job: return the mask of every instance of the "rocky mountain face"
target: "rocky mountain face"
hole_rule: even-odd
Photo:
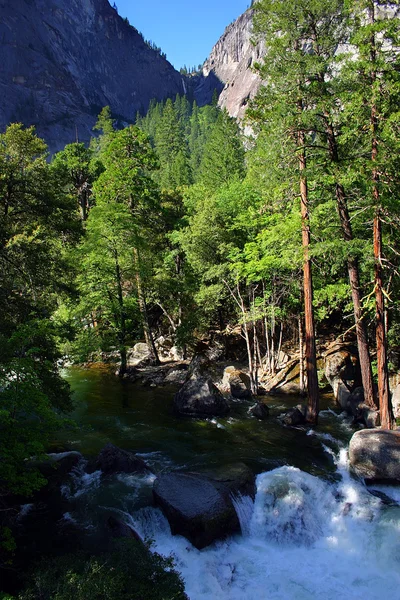
[[[224,33],[214,47],[209,57],[203,66],[203,73],[194,93],[199,104],[210,102],[215,88],[220,92],[219,104],[222,108],[226,108],[230,115],[240,119],[243,118],[248,101],[255,96],[261,84],[260,78],[255,74],[251,68],[253,64],[262,58],[264,46],[262,42],[254,46],[252,42],[252,24],[253,10],[248,10],[243,14],[237,20],[227,27]]]
[[[110,105],[113,114],[128,122],[134,120],[137,111],[146,109],[151,99],[159,99],[184,93],[184,84],[181,76],[170,63],[147,45],[140,34],[116,13],[107,0],[0,0],[0,46],[1,50],[0,73],[0,131],[11,121],[21,121],[26,125],[36,124],[38,134],[45,139],[53,152],[78,138],[81,142],[88,140],[97,116],[103,106]]]

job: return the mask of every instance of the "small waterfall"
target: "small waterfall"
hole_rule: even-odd
[[[99,488],[101,480],[101,471],[99,470],[89,474],[85,472],[88,462],[86,459],[82,458],[79,462],[77,466],[73,468],[70,474],[72,482],[62,485],[61,492],[66,498],[70,500],[78,498],[83,495],[88,493],[88,492]]]
[[[242,535],[246,537],[250,535],[250,524],[254,509],[254,502],[250,496],[242,495],[239,493],[231,497],[240,524]]]
[[[183,77],[182,78],[182,84],[184,95],[188,94],[187,93],[187,89],[185,81]]]
[[[217,543],[199,552],[184,537],[171,535],[168,523],[159,509],[145,508],[125,517],[128,524],[132,525],[144,538],[154,540],[152,549],[173,559],[184,580],[187,595],[193,600],[258,600],[262,598],[309,600],[320,598],[335,600],[339,597],[349,600],[380,600],[383,589],[387,598],[397,598],[400,585],[400,508],[388,507],[389,513],[378,499],[371,495],[361,483],[352,478],[347,468],[347,453],[342,449],[335,458],[342,480],[334,484],[320,479],[293,467],[281,467],[259,475],[257,479],[257,493],[254,503],[248,496],[236,496],[233,501],[244,534]]]

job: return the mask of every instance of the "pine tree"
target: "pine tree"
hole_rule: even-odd
[[[172,102],[169,98],[164,107],[162,116],[155,134],[155,147],[160,160],[160,168],[159,179],[161,187],[165,189],[173,189],[191,182],[191,174],[187,146],[183,128],[180,122],[176,111]]]
[[[381,424],[383,428],[390,428],[392,424],[387,358],[385,311],[383,227],[389,210],[391,214],[399,213],[395,200],[398,192],[397,161],[393,161],[393,139],[390,132],[399,124],[398,109],[400,98],[400,81],[399,72],[400,58],[396,48],[399,44],[399,17],[396,11],[396,3],[365,0],[361,2],[348,2],[349,6],[353,13],[351,40],[356,50],[356,56],[348,60],[344,69],[344,74],[350,94],[343,94],[346,118],[346,136],[352,136],[357,145],[357,153],[362,159],[356,159],[352,166],[358,170],[358,181],[366,195],[367,201],[373,212],[373,241],[375,281],[374,289],[376,302],[376,337],[378,372],[378,392]],[[365,159],[369,154],[370,160]]]
[[[245,176],[244,153],[244,148],[240,138],[239,129],[236,121],[229,116],[226,110],[219,112],[217,120],[204,147],[204,150],[200,166],[200,172],[199,179],[209,188],[214,189],[227,184],[235,179],[241,179]]]
[[[132,251],[134,275],[139,307],[145,339],[154,363],[159,363],[158,356],[151,330],[148,317],[146,291],[143,279],[143,268],[142,253],[147,243],[154,235],[154,229],[160,209],[158,192],[151,175],[158,167],[157,157],[151,147],[149,138],[137,127],[131,126],[115,134],[103,155],[105,170],[99,178],[94,188],[96,201],[100,203],[121,203],[127,206],[133,218],[132,225]]]

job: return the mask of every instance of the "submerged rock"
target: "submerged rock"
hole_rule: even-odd
[[[267,419],[269,416],[269,409],[267,405],[260,403],[262,402],[257,402],[250,410],[251,414],[258,419],[263,420]]]
[[[95,462],[95,470],[101,470],[103,474],[108,475],[116,473],[133,473],[144,474],[152,471],[141,458],[137,457],[133,452],[121,449],[109,442],[101,451]]]
[[[169,522],[173,535],[184,535],[197,549],[202,549],[218,539],[224,538],[240,530],[240,525],[232,502],[229,488],[200,475],[179,473],[169,473],[158,477],[155,482],[153,490],[154,501],[161,509]]]
[[[293,408],[288,411],[281,419],[284,424],[288,426],[295,427],[305,423],[305,412],[302,407],[303,406],[299,405]]]
[[[378,430],[363,430],[355,433],[350,441],[349,450],[349,457],[351,466],[358,475],[367,479],[379,479],[400,480],[400,431]]]

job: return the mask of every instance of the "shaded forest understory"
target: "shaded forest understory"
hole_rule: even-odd
[[[275,376],[283,348],[297,352],[300,369],[300,384],[307,396],[306,421],[316,425],[319,411],[318,348],[339,337],[357,344],[364,403],[371,410],[379,410],[381,428],[390,429],[394,426],[388,375],[399,370],[400,293],[399,280],[400,104],[399,19],[375,2],[342,2],[337,0],[289,3],[263,0],[255,4],[254,31],[269,41],[263,61],[255,66],[266,83],[249,107],[244,129],[214,102],[201,108],[182,97],[151,104],[147,115],[137,115],[136,125],[116,131],[110,107],[102,109],[91,144],[72,143],[49,160],[45,142],[36,136],[34,129],[12,123],[0,137],[0,512],[0,568],[11,568],[15,548],[6,513],[10,497],[27,497],[46,482],[41,472],[27,467],[27,458],[43,456],[58,429],[67,427],[72,404],[67,383],[58,375],[61,356],[77,363],[101,360],[105,353],[115,353],[121,378],[129,370],[128,352],[139,340],[145,342],[153,365],[159,364],[157,337],[169,338],[182,360],[192,356],[208,341],[236,336],[246,363],[252,395],[258,396],[261,377]],[[172,578],[165,598],[184,598],[179,580]],[[162,577],[166,564],[157,558],[143,569],[154,569]],[[91,578],[100,565],[92,559],[86,564]],[[117,547],[112,560],[119,564],[124,560]],[[25,598],[39,598],[32,589]],[[129,564],[120,568],[127,578]],[[57,566],[46,575],[56,577]]]

